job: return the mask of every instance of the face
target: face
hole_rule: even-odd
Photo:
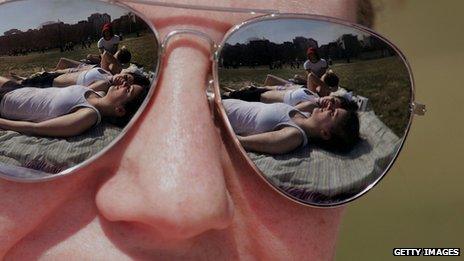
[[[339,108],[334,109],[334,108],[327,107],[325,108],[315,108],[311,116],[312,121],[320,128],[328,132],[335,129],[341,120],[346,116],[348,112],[346,110]]]
[[[141,94],[142,90],[142,87],[138,85],[130,85],[126,82],[123,83],[123,84],[112,86],[109,89],[105,98],[107,98],[111,103],[112,104],[116,106],[123,105],[131,101]]]
[[[113,84],[118,85],[126,83],[130,85],[132,85],[134,78],[131,74],[123,73],[122,74],[118,74],[113,76]]]
[[[9,259],[36,259],[41,256],[50,259],[136,259],[143,260],[164,259],[292,259],[326,260],[333,258],[339,222],[344,208],[320,209],[305,207],[289,201],[269,187],[243,158],[225,130],[224,122],[218,118],[212,119],[205,94],[205,83],[209,77],[211,68],[209,47],[203,41],[189,35],[180,35],[168,44],[157,88],[147,107],[124,138],[96,161],[73,175],[46,183],[34,184],[22,184],[0,180],[0,256]],[[208,33],[218,43],[228,29],[250,17],[243,15],[168,9],[131,4],[135,9],[152,20],[162,39],[172,30],[178,28],[190,28]],[[183,2],[201,5],[259,8],[263,6],[289,13],[301,12],[333,16],[354,22],[356,8],[355,1],[329,1],[307,0],[285,1],[246,1],[201,0]],[[113,91],[126,92],[120,88]]]
[[[109,30],[107,30],[103,32],[103,35],[106,40],[112,39],[111,38],[111,34]]]
[[[312,53],[308,55],[308,59],[312,62],[317,62],[318,60],[317,55],[313,53]]]

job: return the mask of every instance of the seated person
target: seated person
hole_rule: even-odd
[[[359,120],[356,112],[351,110],[327,108],[315,108],[312,113],[306,113],[302,112],[296,107],[281,103],[268,104],[257,102],[249,102],[232,99],[228,99],[223,101],[224,108],[234,131],[243,147],[248,151],[273,154],[284,154],[292,151],[311,142],[320,146],[328,150],[340,152],[347,152],[356,144],[359,139]]]
[[[307,49],[307,58],[308,58],[305,62],[303,66],[306,72],[306,75],[311,74],[311,73],[316,75],[317,77],[321,78],[326,72],[329,66],[326,60],[321,58],[320,57],[318,52],[316,48],[312,47],[311,47]],[[303,77],[299,75],[295,75],[293,79],[291,80],[297,83],[302,84],[306,84],[306,77]]]
[[[142,86],[123,84],[109,87],[107,95],[103,97],[90,88],[79,85],[74,85],[64,88],[44,88],[25,87],[16,84],[8,79],[0,77],[0,129],[10,130],[29,135],[57,137],[69,137],[78,135],[101,122],[102,117],[126,117],[127,123],[136,111],[146,95],[146,91]]]
[[[103,26],[102,31],[102,38],[98,41],[97,45],[99,49],[101,54],[103,54],[105,50],[106,51],[113,55],[117,52],[120,40],[120,37],[114,34],[113,29],[111,23],[107,23]]]
[[[308,60],[306,60],[303,66],[306,71],[308,74],[312,73],[319,77],[321,77],[325,74],[327,69],[328,69],[328,65],[327,61],[321,58],[320,59],[319,53],[318,53],[316,48],[307,48],[307,56]]]

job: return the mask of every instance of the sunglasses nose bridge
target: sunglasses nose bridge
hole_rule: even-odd
[[[200,38],[207,41],[210,46],[211,53],[213,58],[213,56],[218,48],[218,46],[212,38],[207,34],[203,32],[195,30],[189,29],[179,29],[171,32],[165,37],[161,45],[161,52],[164,53],[169,42],[173,37],[184,34],[192,35]]]

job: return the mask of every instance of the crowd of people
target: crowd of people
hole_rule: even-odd
[[[123,65],[130,62],[132,53],[125,47],[119,48],[119,39],[112,31],[110,23],[103,25],[101,40],[97,43],[101,53],[99,55],[89,54],[84,61],[75,61],[62,57],[53,71],[44,71],[27,76],[21,76],[11,73],[9,78],[0,77],[0,129],[16,131],[24,134],[55,137],[67,137],[79,135],[104,120],[108,121],[121,127],[125,126],[135,113],[147,95],[150,84],[149,79],[142,74],[123,70]]]
[[[303,64],[306,71],[306,77],[297,75],[292,79],[292,83],[275,78],[272,85],[259,87],[250,86],[237,90],[229,90],[222,95],[225,110],[233,129],[245,150],[263,153],[276,154],[281,154],[290,152],[309,143],[316,144],[331,151],[346,152],[352,149],[359,139],[359,121],[357,113],[358,105],[348,97],[341,96],[336,94],[339,89],[339,77],[331,70],[325,60],[320,58],[315,48],[308,48],[307,53],[308,60]]]

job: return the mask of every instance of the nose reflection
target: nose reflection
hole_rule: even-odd
[[[119,169],[110,179],[103,184],[97,195],[97,205],[107,220],[141,223],[152,228],[164,238],[185,239],[212,229],[222,229],[230,224],[233,213],[233,206],[226,188],[221,164],[219,138],[212,121],[205,94],[205,88],[210,66],[208,45],[188,37],[176,38],[167,46],[163,71],[156,92],[138,123],[129,135],[133,137],[127,144]]]

